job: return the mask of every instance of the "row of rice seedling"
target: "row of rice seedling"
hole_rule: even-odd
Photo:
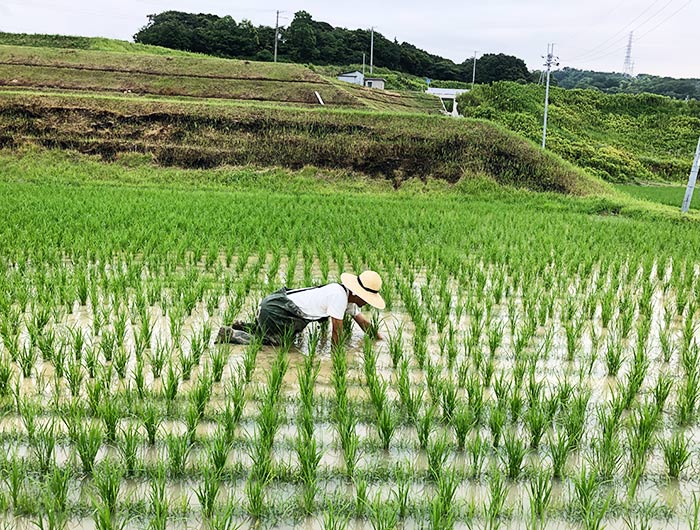
[[[255,192],[220,194],[122,188],[116,204],[98,187],[39,187],[34,197],[19,185],[2,219],[17,226],[44,226],[30,205],[38,202],[74,236],[69,241],[48,224],[40,237],[32,230],[0,231],[0,441],[2,445],[0,501],[9,517],[58,528],[80,519],[100,528],[122,526],[165,528],[183,521],[221,528],[252,521],[272,526],[306,522],[337,529],[349,522],[390,529],[400,524],[441,528],[468,525],[496,528],[524,523],[533,528],[557,527],[572,519],[591,529],[622,519],[638,525],[660,520],[686,521],[699,447],[695,439],[700,403],[697,324],[700,283],[697,265],[683,240],[698,242],[688,227],[633,220],[616,224],[583,210],[563,213],[539,198],[498,210],[493,203],[452,197],[394,197],[303,194],[292,204],[287,196]],[[246,346],[214,345],[214,332],[222,322],[252,317],[261,296],[284,284],[298,286],[336,280],[341,271],[367,267],[382,271],[388,311],[371,316],[386,340],[375,341],[346,326],[342,346],[331,350],[327,326],[314,326],[299,340],[273,349],[256,341]],[[102,226],[100,219],[112,219],[112,227],[98,233],[85,227]],[[567,240],[552,235],[553,227],[568,234]],[[367,229],[380,221],[384,235]],[[237,200],[237,218],[226,211]],[[169,226],[182,227],[176,239]]]

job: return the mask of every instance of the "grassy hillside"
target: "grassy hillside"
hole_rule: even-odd
[[[324,168],[349,170],[392,180],[397,186],[406,179],[435,177],[454,182],[465,176],[484,176],[500,183],[537,190],[581,194],[606,191],[603,183],[567,164],[553,154],[543,152],[531,143],[485,121],[391,113],[274,108],[248,105],[213,105],[159,101],[139,101],[121,98],[6,94],[0,98],[0,146],[15,148],[28,143],[57,148],[74,149],[110,160],[134,152],[148,154],[158,164],[186,167],[212,167],[227,164],[298,168],[308,165]]]
[[[33,90],[57,90],[87,92],[104,92],[162,96],[272,102],[302,106],[321,106],[315,93],[319,92],[326,106],[353,108],[379,108],[383,110],[438,113],[441,108],[438,99],[418,93],[362,90],[358,92],[319,75],[300,65],[232,60],[193,55],[163,55],[144,52],[108,51],[88,49],[0,45],[0,86]]]
[[[27,34],[0,32],[0,45],[35,47],[91,50],[100,51],[123,52],[139,54],[198,57],[202,55],[162,47],[142,44],[107,38],[40,34]]]
[[[568,90],[552,88],[550,94],[547,147],[571,162],[610,181],[621,182],[663,180],[680,181],[687,178],[700,128],[700,102],[694,101],[684,102],[649,94],[630,95],[624,94],[610,95],[591,90]],[[477,86],[473,92],[460,96],[459,109],[465,116],[484,118],[495,121],[535,141],[541,141],[544,94],[544,88],[536,85],[520,85],[513,83],[496,83],[490,86]]]

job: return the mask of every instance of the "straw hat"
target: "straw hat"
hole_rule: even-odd
[[[370,270],[366,270],[358,276],[350,273],[345,273],[341,274],[341,281],[343,285],[370,305],[380,310],[385,308],[385,302],[379,293],[382,285],[382,281],[380,276],[377,272]]]

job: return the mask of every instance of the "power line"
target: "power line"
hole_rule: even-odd
[[[691,3],[694,0],[688,0],[688,1],[667,17],[665,18],[655,26],[641,35],[636,39],[638,40],[642,38],[652,32],[671,18],[677,14]]]
[[[587,51],[580,54],[569,59],[570,61],[585,58],[590,55],[596,55],[602,51],[601,48],[610,49],[607,45],[622,41],[626,38],[625,33],[630,28],[656,5],[662,0],[654,0],[644,10],[621,29],[616,32],[610,37]],[[637,29],[647,23],[669,6],[674,0],[667,0],[666,4],[665,4],[637,27],[632,29]]]

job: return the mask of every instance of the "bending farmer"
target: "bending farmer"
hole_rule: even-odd
[[[368,269],[358,276],[348,273],[341,274],[341,283],[331,283],[323,286],[289,290],[283,288],[262,299],[256,323],[235,322],[230,326],[224,326],[219,331],[217,341],[239,344],[249,344],[253,334],[263,335],[263,343],[277,345],[286,333],[298,334],[310,323],[323,321],[330,318],[332,326],[332,345],[337,345],[342,331],[343,319],[346,314],[351,316],[365,332],[370,323],[358,310],[366,304],[382,310],[385,306],[385,302],[379,293],[382,283],[380,275]]]

